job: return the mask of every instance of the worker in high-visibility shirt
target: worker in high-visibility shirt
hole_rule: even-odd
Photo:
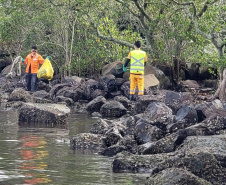
[[[138,95],[143,95],[144,93],[144,69],[147,61],[147,57],[146,52],[145,52],[140,49],[141,47],[141,43],[140,41],[136,41],[134,44],[134,46],[135,50],[131,51],[130,52],[124,65],[123,64],[123,69],[124,73],[126,71],[126,67],[130,61],[130,100],[134,100],[134,97],[136,86],[138,86]]]
[[[37,75],[39,67],[39,64],[43,64],[44,62],[44,61],[43,57],[39,54],[37,52],[37,48],[36,46],[32,46],[31,53],[25,59],[22,59],[22,62],[27,66],[26,69],[26,82],[27,90],[33,92],[35,92],[37,87]]]

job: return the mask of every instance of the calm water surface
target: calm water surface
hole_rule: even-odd
[[[149,175],[145,174],[141,175],[122,173],[124,174],[113,173],[112,170],[111,165],[113,158],[104,157],[92,152],[78,150],[74,151],[69,148],[69,140],[78,133],[87,132],[95,121],[95,119],[89,118],[87,115],[79,113],[72,113],[68,119],[68,129],[50,128],[27,128],[19,127],[17,123],[17,112],[14,110],[4,110],[3,105],[1,105],[0,110],[0,185],[20,185],[37,184],[70,185],[114,185],[123,184],[127,185],[132,184],[144,184],[145,178]]]

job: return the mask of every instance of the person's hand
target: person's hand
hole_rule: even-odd
[[[123,64],[123,72],[126,72],[126,68]]]

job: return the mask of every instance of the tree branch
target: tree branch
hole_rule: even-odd
[[[196,17],[196,12],[197,12],[195,4],[193,1],[185,3],[180,3],[174,0],[169,0],[171,1],[178,5],[192,5],[194,10],[194,12],[193,16]]]
[[[133,0],[133,1],[143,16],[146,17],[149,22],[152,22],[152,19],[147,15],[145,11],[140,5],[137,0]]]
[[[137,14],[129,8],[129,6],[124,2],[120,0],[114,0],[117,2],[123,5],[125,6],[123,7],[126,7],[129,11],[131,13],[136,17],[139,18],[139,15]]]
[[[104,40],[111,41],[123,46],[129,47],[130,48],[134,48],[134,45],[126,41],[123,41],[115,38],[111,36],[110,37],[102,35],[99,31],[98,27],[97,27],[89,14],[87,14],[88,17],[91,23],[91,25],[96,31],[98,37]],[[151,48],[144,45],[144,46],[141,47],[146,51],[150,50]]]

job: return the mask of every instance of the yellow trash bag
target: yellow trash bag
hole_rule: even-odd
[[[46,58],[43,64],[39,70],[38,71],[37,77],[40,78],[44,78],[50,80],[53,78],[54,71],[51,63],[49,60],[49,59]]]

